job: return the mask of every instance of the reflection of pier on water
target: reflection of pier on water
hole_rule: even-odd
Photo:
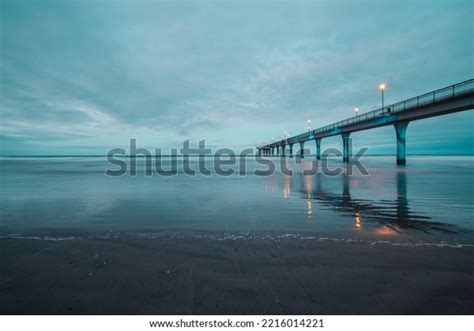
[[[400,233],[406,230],[418,230],[426,233],[436,231],[447,233],[459,233],[455,225],[432,220],[430,216],[415,211],[410,208],[407,193],[407,174],[402,168],[396,171],[396,196],[392,199],[378,199],[356,198],[351,195],[352,176],[343,173],[338,176],[329,178],[322,174],[310,175],[296,174],[274,178],[271,184],[267,183],[270,187],[283,185],[283,196],[286,200],[292,192],[297,192],[305,199],[308,218],[313,215],[317,207],[313,205],[314,200],[320,206],[334,211],[342,215],[352,217],[355,230],[363,228],[364,223],[376,226],[375,231],[380,234],[393,234]],[[325,182],[332,183],[340,181],[342,188],[341,193],[333,193],[324,188]]]

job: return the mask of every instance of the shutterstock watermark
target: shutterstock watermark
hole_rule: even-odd
[[[119,148],[112,148],[107,153],[108,166],[105,172],[107,176],[115,177],[127,175],[132,176],[142,173],[146,176],[158,175],[163,176],[172,176],[180,174],[191,176],[201,175],[206,176],[246,176],[250,175],[261,176],[270,176],[276,173],[281,173],[289,176],[293,175],[294,167],[303,166],[302,175],[314,175],[320,172],[329,176],[336,176],[344,172],[347,175],[351,175],[356,171],[362,175],[370,175],[360,160],[366,152],[368,148],[362,148],[352,155],[348,163],[334,162],[338,159],[342,159],[342,152],[335,148],[329,148],[323,151],[321,159],[317,160],[309,156],[305,158],[300,154],[309,155],[309,150],[297,153],[293,156],[260,156],[255,148],[246,148],[237,153],[231,148],[220,148],[214,151],[206,147],[205,140],[200,140],[197,147],[191,148],[189,140],[183,141],[181,149],[173,148],[165,155],[160,147],[152,150],[137,146],[137,140],[133,137],[129,142],[129,149]],[[351,140],[349,140],[349,150],[352,151]]]

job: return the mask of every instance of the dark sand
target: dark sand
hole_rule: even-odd
[[[347,243],[341,242],[289,239],[277,240],[219,240],[192,238],[173,239],[168,237],[151,239],[77,239],[64,241],[0,239],[0,313],[5,314],[452,314],[474,314],[474,248],[392,246],[388,244]]]

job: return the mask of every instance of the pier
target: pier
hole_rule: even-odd
[[[343,161],[348,162],[351,158],[349,145],[351,133],[390,125],[394,126],[397,143],[396,152],[398,165],[406,165],[406,135],[408,124],[413,121],[463,111],[474,109],[474,79],[465,81],[383,107],[345,119],[335,123],[291,137],[257,147],[259,156],[293,156],[293,144],[300,144],[300,156],[304,158],[304,144],[309,141],[315,141],[317,159],[321,159],[321,140],[328,137],[340,135],[343,142]]]

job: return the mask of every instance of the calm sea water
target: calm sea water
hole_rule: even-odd
[[[294,172],[290,177],[278,172],[266,178],[252,175],[254,169],[263,168],[250,159],[246,159],[247,175],[223,177],[213,174],[209,176],[198,175],[193,177],[182,173],[169,177],[154,175],[148,178],[141,170],[137,176],[107,177],[104,173],[108,165],[104,158],[0,158],[0,235],[33,235],[37,233],[74,233],[78,231],[93,233],[116,232],[131,232],[152,233],[158,231],[230,232],[250,234],[292,234],[346,238],[370,236],[383,240],[460,242],[474,244],[474,206],[473,202],[474,178],[474,157],[418,157],[410,156],[406,167],[396,167],[394,157],[366,157],[362,162],[371,175],[352,174],[303,176],[302,169],[314,161],[306,158],[303,165],[295,164],[295,159],[287,159],[288,165]],[[332,160],[328,163],[333,167],[343,165],[339,160]],[[191,166],[197,170],[197,159],[191,159]],[[206,166],[212,170],[212,159],[206,159]]]

